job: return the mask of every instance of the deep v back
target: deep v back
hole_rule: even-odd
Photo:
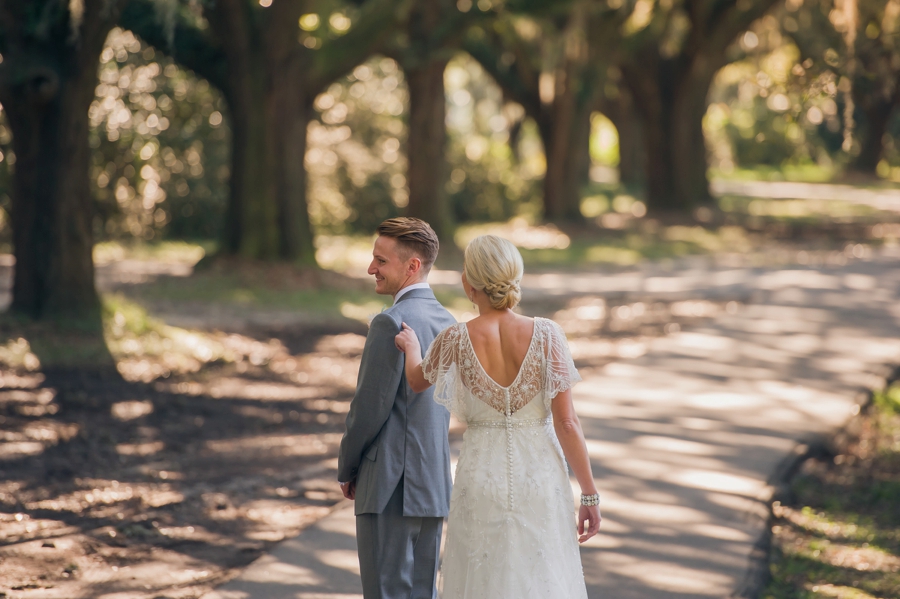
[[[535,342],[536,332],[536,323],[534,319],[531,319],[532,331],[529,341],[523,354],[520,359],[516,360],[518,365],[514,368],[515,374],[511,382],[506,385],[501,384],[496,377],[491,375],[484,366],[485,362],[478,354],[472,341],[468,323],[464,323],[465,333],[465,337],[477,365],[486,376],[499,387],[503,389],[508,389],[515,385],[521,374],[525,362]],[[500,342],[500,350],[502,355],[502,339]]]
[[[475,397],[501,413],[515,413],[523,407],[540,392],[542,384],[543,353],[540,348],[542,336],[541,321],[535,317],[533,321],[533,330],[530,342],[513,381],[507,386],[501,385],[488,374],[476,353],[470,337],[467,323],[459,323],[460,349],[460,373],[463,383]]]

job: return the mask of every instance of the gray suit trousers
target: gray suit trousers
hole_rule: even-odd
[[[438,568],[443,519],[439,517],[403,517],[403,491],[404,479],[401,478],[384,511],[379,514],[367,513],[356,516],[360,567],[364,599],[436,599],[435,584]]]

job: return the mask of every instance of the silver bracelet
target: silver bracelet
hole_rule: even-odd
[[[599,505],[599,494],[587,495],[581,494],[581,504],[585,506],[594,506]]]

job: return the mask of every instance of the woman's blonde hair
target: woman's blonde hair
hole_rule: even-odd
[[[482,290],[486,293],[493,308],[498,310],[514,308],[521,299],[520,284],[524,269],[521,255],[517,248],[509,241],[494,235],[485,235],[474,238],[467,246],[464,256],[464,272],[468,281],[475,289]]]

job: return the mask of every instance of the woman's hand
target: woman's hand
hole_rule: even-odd
[[[579,543],[583,543],[598,533],[601,521],[600,511],[598,506],[589,506],[581,505],[578,514],[578,525]]]
[[[395,344],[398,350],[408,355],[410,354],[421,357],[421,350],[419,341],[414,330],[405,323],[402,323],[402,331],[395,336]]]

